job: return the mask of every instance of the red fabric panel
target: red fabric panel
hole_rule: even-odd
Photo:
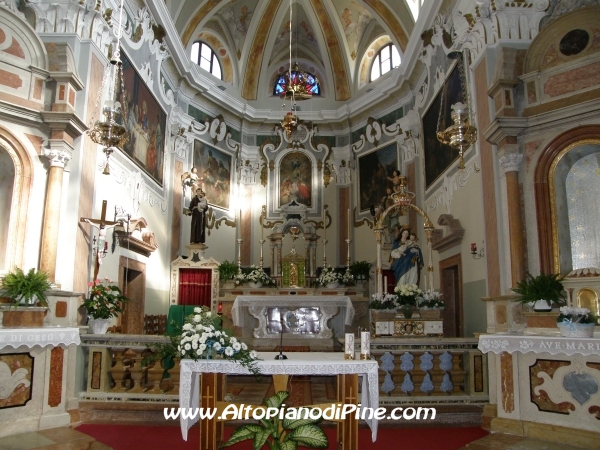
[[[179,288],[178,305],[211,306],[212,269],[180,269],[179,274]]]

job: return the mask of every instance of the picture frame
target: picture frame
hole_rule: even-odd
[[[200,140],[194,140],[193,157],[193,167],[197,169],[197,174],[202,188],[205,192],[208,203],[213,206],[226,210],[230,209],[231,188],[232,180],[232,169],[233,159],[231,155],[223,151]]]
[[[281,158],[279,165],[279,172],[278,199],[279,207],[289,203],[295,195],[297,203],[305,205],[308,209],[312,207],[313,199],[313,187],[312,183],[313,177],[313,165],[311,160],[306,153],[298,151],[290,151]]]
[[[464,96],[461,88],[460,73],[456,63],[449,73],[442,87],[423,116],[422,121],[424,144],[425,188],[427,189],[433,185],[437,180],[452,164],[458,158],[459,153],[458,149],[454,149],[448,145],[442,144],[437,138],[438,119],[440,123],[440,130],[444,130],[453,123],[451,116],[451,106],[458,102],[465,102]],[[440,109],[442,105],[442,96],[444,112],[440,118]]]
[[[163,188],[166,135],[166,114],[125,53],[121,50],[124,92],[121,83],[117,83],[117,98],[121,105],[121,115],[120,122],[127,130],[129,138],[128,142],[123,145],[123,152],[154,181]]]
[[[371,206],[376,207],[385,195],[388,188],[393,188],[393,183],[391,180],[394,170],[398,170],[398,157],[397,144],[394,142],[385,145],[371,152],[358,156],[358,167],[359,213],[368,212],[371,208]]]

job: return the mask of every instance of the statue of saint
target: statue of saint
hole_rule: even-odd
[[[190,203],[189,207],[192,217],[190,243],[205,243],[206,219],[206,213],[208,206],[204,191],[199,187],[196,191],[196,195]]]

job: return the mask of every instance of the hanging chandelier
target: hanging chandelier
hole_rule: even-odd
[[[454,123],[441,131],[441,118],[444,113],[444,100],[445,96],[443,92],[441,101],[436,134],[437,139],[443,144],[448,145],[459,152],[459,158],[458,169],[465,169],[464,158],[464,154],[468,149],[472,145],[477,141],[477,128],[472,124],[472,120],[470,116],[469,97],[463,62],[462,57],[462,53],[458,53],[458,66],[461,90],[466,104],[459,102],[451,106],[452,111],[451,116]]]
[[[92,141],[104,147],[103,151],[106,156],[106,160],[102,174],[110,175],[109,159],[115,148],[122,149],[123,145],[127,143],[129,139],[126,128],[123,124],[121,112],[121,105],[117,98],[117,94],[119,86],[121,92],[125,93],[123,77],[122,64],[120,57],[120,41],[122,32],[123,0],[121,0],[120,7],[119,24],[115,33],[117,38],[116,46],[111,58],[110,62],[105,71],[93,114],[90,126],[87,133]],[[109,88],[107,98],[102,109],[102,116],[96,121],[94,121],[95,114],[107,84]]]

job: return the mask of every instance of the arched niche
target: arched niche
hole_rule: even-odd
[[[0,212],[3,222],[0,238],[5,241],[0,244],[0,273],[9,271],[14,266],[21,266],[23,261],[23,251],[27,219],[28,203],[32,180],[32,167],[28,154],[17,139],[5,129],[0,126],[0,150],[2,163],[5,167],[1,169],[6,177],[1,180],[0,194],[3,198]]]
[[[588,125],[575,128],[561,134],[551,141],[542,152],[535,169],[534,182],[540,265],[541,273],[569,273],[572,269],[571,248],[569,242],[571,236],[566,199],[566,178],[577,162],[596,151],[600,145],[600,125]],[[587,205],[591,207],[590,201],[591,197],[584,199]]]

